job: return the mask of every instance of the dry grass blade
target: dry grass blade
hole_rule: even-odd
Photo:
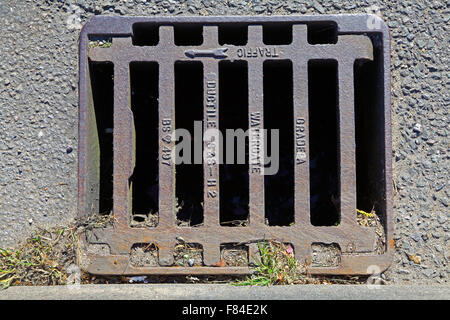
[[[89,216],[81,220],[78,220],[76,224],[69,227],[60,227],[49,229],[37,228],[29,239],[26,240],[15,249],[0,249],[0,288],[6,288],[12,285],[57,285],[66,284],[68,276],[67,270],[69,266],[76,263],[76,257],[79,249],[78,238],[79,234],[86,232],[95,228],[99,228],[111,225],[114,218],[113,216]]]
[[[56,228],[51,231],[40,229],[33,234],[33,236],[19,246],[16,250],[0,249],[0,287],[5,288],[14,285],[54,285],[66,283],[67,276],[65,272],[65,262],[69,263],[73,263],[75,256],[75,251],[73,229],[60,229]]]

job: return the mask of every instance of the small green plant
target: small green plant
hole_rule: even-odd
[[[267,286],[277,284],[314,283],[317,281],[316,280],[307,276],[305,266],[301,265],[295,258],[291,245],[287,245],[273,240],[268,241],[265,240],[258,242],[258,246],[260,254],[260,258],[256,260],[253,274],[245,280],[237,281],[231,284],[238,286],[255,285]]]

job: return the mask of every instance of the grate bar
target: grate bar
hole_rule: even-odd
[[[203,62],[204,72],[204,119],[203,128],[207,135],[204,140],[204,201],[204,225],[208,227],[219,226],[219,221],[220,195],[219,188],[219,137],[216,133],[218,128],[219,118],[219,90],[218,65],[215,60],[206,60]],[[204,26],[204,42],[206,46],[214,47],[217,37],[217,27],[211,26]]]
[[[243,243],[261,241],[264,237],[267,239],[278,239],[284,242],[291,242],[295,245],[296,243],[301,249],[312,242],[337,243],[341,244],[342,250],[347,251],[347,247],[351,248],[360,252],[371,252],[373,248],[375,237],[375,233],[368,233],[364,228],[354,228],[348,225],[333,227],[332,232],[330,231],[330,227],[313,227],[311,226],[300,229],[293,227],[285,227],[262,225],[264,226],[251,226],[244,228],[238,228],[222,227],[208,228],[204,226],[192,228],[181,228],[173,226],[167,229],[156,228],[156,230],[150,229],[139,229],[119,226],[114,228],[114,235],[112,235],[112,229],[97,229],[93,232],[92,243],[108,243],[111,247],[111,251],[121,254],[125,254],[129,251],[130,247],[129,243],[154,242],[160,243],[167,247],[176,243],[175,237],[180,237],[191,243],[199,243],[203,244],[210,241],[214,242],[225,243],[230,242]],[[157,239],[155,239],[155,234],[159,229]]]
[[[175,119],[174,116],[174,91],[173,64],[169,62],[160,62],[159,95],[159,148],[160,161],[159,164],[159,173],[160,177],[165,177],[159,179],[160,198],[159,208],[159,225],[163,228],[167,228],[175,223],[174,202],[175,196],[174,173],[174,166],[172,160],[172,152],[174,147],[172,137]]]
[[[310,201],[309,196],[310,192],[309,163],[309,151],[308,114],[308,82],[299,79],[307,79],[308,73],[308,60],[302,55],[298,55],[293,67],[294,105],[294,132],[295,136],[294,140],[295,170],[295,223],[302,225],[310,225],[309,213],[310,207]],[[293,43],[293,48],[299,51],[307,46],[307,40],[306,36],[307,32],[305,25],[295,25],[293,28],[293,39],[295,39],[295,43]],[[295,251],[300,255],[302,253]]]
[[[129,104],[130,98],[129,75],[129,69],[128,64],[120,63],[114,64],[114,123],[113,140],[114,150],[120,150],[124,151],[114,155],[113,176],[113,212],[118,223],[123,224],[129,224],[130,202],[131,204],[128,188],[128,178],[132,175],[134,164],[133,154],[134,146],[129,142],[134,140],[130,128],[132,128],[133,116]]]
[[[356,208],[356,184],[355,143],[354,99],[352,94],[345,94],[349,92],[354,92],[353,85],[353,72],[345,72],[345,70],[353,70],[354,59],[347,59],[344,61],[339,61],[338,66],[339,81],[338,86],[339,108],[339,139],[340,150],[339,154],[340,160],[340,200],[341,222],[344,224],[357,225],[355,212]]]
[[[253,191],[249,193],[249,217],[251,226],[257,228],[265,223],[264,188],[264,177],[263,173],[264,169],[264,133],[263,128],[264,121],[263,98],[263,80],[260,76],[263,66],[263,59],[248,60],[248,82],[249,104],[249,160],[249,189]],[[248,26],[248,46],[258,46],[262,41],[262,26]]]
[[[174,74],[173,70],[174,66],[171,61],[162,61],[160,65],[159,90],[159,154],[160,158],[159,165],[159,222],[157,228],[164,229],[168,229],[175,224],[175,173],[174,164],[172,160],[173,154],[174,144],[172,136],[175,125],[174,108]],[[167,243],[164,243],[157,248],[159,248],[159,256],[160,260],[164,261],[164,265],[170,265],[174,259],[171,254],[170,247]]]

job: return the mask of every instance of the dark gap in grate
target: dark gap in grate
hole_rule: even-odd
[[[93,62],[89,61],[89,72],[92,94],[93,106],[95,114],[99,151],[99,158],[98,162],[99,174],[99,188],[98,211],[101,214],[110,214],[113,209],[113,134],[114,84],[113,78],[114,74],[114,65],[109,62]]]
[[[307,24],[307,39],[309,44],[336,44],[338,39],[337,34],[337,24],[334,22],[321,21],[323,22],[312,22]]]
[[[203,44],[203,25],[199,24],[193,24],[175,24],[173,28],[174,30],[174,39],[175,45],[180,46],[185,46],[192,45],[197,46]]]
[[[158,189],[159,185],[158,176],[158,111],[158,90],[159,67],[156,62],[131,62],[130,66],[131,108],[133,115],[135,130],[135,167],[132,175],[129,180],[132,194],[132,214],[148,215],[158,213],[158,198],[159,194]],[[135,220],[139,223],[139,218]]]
[[[388,196],[386,186],[391,184],[390,176],[386,176],[386,161],[390,154],[386,153],[386,146],[387,140],[385,136],[390,129],[390,119],[385,117],[385,102],[384,98],[386,94],[389,96],[390,92],[385,93],[385,86],[384,82],[385,78],[382,76],[386,71],[384,68],[384,60],[389,58],[389,53],[384,56],[383,43],[383,33],[370,33],[369,36],[373,45],[373,59],[374,69],[370,70],[375,74],[371,75],[376,81],[374,96],[373,103],[372,115],[372,119],[377,119],[377,123],[375,126],[375,131],[371,142],[373,147],[373,154],[378,156],[370,158],[370,167],[375,169],[370,172],[370,181],[374,181],[371,184],[371,193],[375,198],[375,209],[386,231],[387,225],[387,200]]]
[[[286,226],[291,225],[294,221],[294,144],[293,79],[292,62],[289,60],[269,60],[264,62],[263,68],[264,96],[264,128],[267,129],[267,146],[265,151],[268,156],[275,157],[271,153],[273,143],[279,143],[279,167],[277,172],[272,175],[265,175],[264,183],[265,193],[265,216],[270,226]],[[278,141],[271,141],[271,129],[279,129],[279,137]],[[274,158],[272,160],[271,166],[274,166]]]
[[[373,207],[382,221],[384,219],[385,209],[382,205],[384,203],[385,191],[385,182],[383,166],[384,166],[384,151],[385,146],[384,133],[384,125],[383,102],[384,91],[383,78],[376,75],[383,73],[382,56],[382,50],[377,45],[377,38],[374,34],[372,41],[374,44],[374,61],[362,60],[356,60],[354,64],[355,116],[356,151],[356,176],[357,198],[357,208],[369,212]]]
[[[176,146],[176,156],[186,160],[187,163],[181,163],[176,165],[176,185],[177,209],[178,207],[177,218],[179,223],[183,224],[187,222],[192,226],[203,222],[203,167],[201,163],[194,164],[194,121],[203,121],[203,64],[200,62],[176,62],[174,67],[175,71],[175,119],[176,129],[185,129],[189,131],[191,139],[190,141],[184,141],[180,138]],[[190,156],[184,152],[192,151]],[[202,144],[202,140],[196,142]],[[181,148],[185,145],[188,148]]]
[[[249,194],[248,153],[248,136],[245,137],[245,141],[235,138],[233,140],[227,138],[226,130],[231,129],[235,130],[240,129],[245,132],[248,128],[248,68],[247,61],[221,61],[219,64],[219,128],[223,135],[222,156],[223,162],[220,166],[219,170],[220,214],[220,225],[229,226],[241,225],[248,219],[249,209]],[[233,143],[234,152],[232,164],[227,159],[227,148],[227,144]],[[242,223],[233,223],[240,220]],[[229,153],[228,158],[232,158]]]
[[[112,43],[113,36],[112,38],[110,35],[96,34],[89,34],[88,36],[88,40],[91,41],[99,41]]]
[[[218,39],[219,45],[234,45],[239,46],[246,45],[248,41],[248,25],[246,24],[232,23],[234,24],[224,24],[218,26]]]
[[[292,23],[278,23],[272,24],[268,23],[263,25],[263,43],[267,45],[287,45],[292,43]]]
[[[136,46],[156,46],[159,42],[159,25],[154,23],[134,23],[132,27],[133,32],[132,39],[132,44]]]
[[[308,85],[309,115],[310,173],[310,219],[313,226],[332,226],[339,223],[340,219],[339,190],[339,173],[338,168],[339,164],[338,151],[338,94],[337,71],[337,61],[333,60],[310,60],[308,64]]]

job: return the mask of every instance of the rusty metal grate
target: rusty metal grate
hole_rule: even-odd
[[[113,214],[115,221],[112,227],[94,229],[83,241],[85,247],[81,267],[94,274],[240,274],[249,272],[248,265],[223,265],[220,261],[233,244],[251,256],[256,252],[255,242],[265,239],[277,239],[293,246],[296,258],[310,263],[310,272],[316,274],[368,274],[374,265],[381,271],[389,266],[392,255],[390,100],[390,63],[389,34],[384,22],[368,15],[339,16],[234,17],[94,17],[84,27],[80,35],[79,86],[80,119],[79,130],[79,217],[95,214]],[[246,129],[280,128],[280,175],[264,176],[258,173],[264,165],[258,159],[240,167],[229,167],[206,161],[201,165],[178,167],[171,162],[174,144],[169,137],[178,126],[189,125],[190,120],[203,120],[203,129],[218,125],[226,128],[246,124]],[[358,225],[356,209],[375,207],[384,235],[380,246],[379,230]],[[200,253],[192,264],[175,267],[176,247],[181,237]],[[245,209],[243,223],[226,224],[234,216],[230,203]],[[180,209],[179,197],[193,202]],[[321,255],[332,262],[324,265],[319,261]],[[183,220],[179,211],[184,210],[190,218]],[[237,179],[225,184],[228,175]],[[141,253],[149,253],[139,260]]]

